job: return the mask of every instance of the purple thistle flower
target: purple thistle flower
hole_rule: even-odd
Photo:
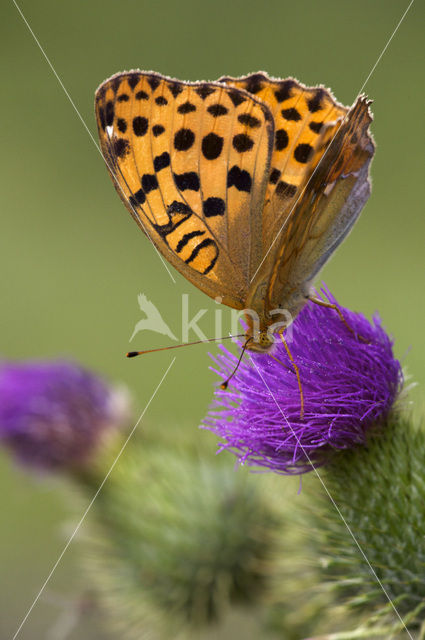
[[[125,394],[108,386],[103,380],[76,364],[65,361],[32,361],[28,362],[0,364],[0,440],[24,464],[44,470],[55,470],[72,469],[83,466],[88,463],[106,434],[120,427],[127,415],[127,410]]]
[[[216,388],[215,401],[202,425],[221,437],[220,450],[226,449],[238,456],[239,462],[262,467],[284,474],[301,474],[325,463],[332,450],[349,448],[365,443],[368,429],[375,424],[383,421],[388,414],[403,383],[401,364],[393,357],[392,341],[382,327],[377,314],[370,323],[362,314],[340,307],[352,333],[334,310],[309,302],[297,317],[287,338],[291,353],[299,369],[304,399],[304,416],[300,416],[300,395],[296,375],[283,344],[277,340],[272,354],[252,353],[242,362],[227,391]],[[213,359],[217,366],[216,373],[225,380],[234,368],[238,358],[221,345],[222,353]],[[324,296],[330,303],[338,304],[326,289]]]

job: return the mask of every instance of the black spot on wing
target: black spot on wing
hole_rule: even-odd
[[[233,186],[240,191],[249,192],[251,191],[252,181],[250,174],[245,170],[241,170],[236,164],[228,171],[227,184],[228,189]]]
[[[213,117],[217,117],[222,115],[226,115],[228,113],[228,109],[223,105],[216,103],[217,104],[210,105],[207,109],[207,110]]]
[[[148,129],[148,122],[147,118],[140,116],[136,116],[133,120],[133,130],[135,135],[139,137],[141,137],[145,135]]]
[[[301,163],[307,163],[310,158],[313,149],[311,145],[305,143],[301,143],[296,146],[294,153],[294,156],[297,161]]]
[[[102,84],[98,89],[96,93],[96,101],[98,102],[102,100],[104,100],[106,92],[106,84]]]
[[[216,90],[216,89],[217,88],[206,85],[202,85],[202,86],[196,88],[195,91],[199,97],[203,100],[205,100],[209,95],[213,94]]]
[[[170,83],[167,85],[174,98],[176,98],[183,90],[183,86],[177,83]]]
[[[141,90],[135,94],[135,98],[138,100],[148,100],[149,96],[145,91]]]
[[[238,121],[242,124],[243,124],[251,128],[256,128],[260,126],[261,125],[261,121],[257,118],[249,114],[245,113],[244,114],[240,114],[238,117]]]
[[[275,146],[276,150],[280,151],[286,148],[289,142],[289,138],[287,133],[284,129],[280,129],[276,131],[275,138]]]
[[[310,122],[309,126],[312,131],[317,134],[320,133],[321,130],[323,126],[323,123],[321,122],[317,122],[313,121],[311,122]]]
[[[284,181],[280,181],[277,185],[275,192],[279,197],[286,198],[293,197],[297,191],[297,187]]]
[[[144,193],[142,189],[140,189],[132,195],[130,198],[130,203],[134,206],[132,207],[137,207],[139,204],[143,204],[146,200],[145,194]]]
[[[247,78],[245,82],[245,89],[250,93],[255,94],[262,90],[264,84],[264,80],[266,79],[264,75],[260,73],[256,73]]]
[[[155,157],[153,161],[155,171],[158,172],[163,169],[169,166],[170,166],[170,157],[168,152],[163,152],[163,153]]]
[[[200,187],[200,183],[198,174],[194,172],[184,172],[186,173],[179,174],[173,173],[174,177],[175,183],[177,187],[180,191],[188,190],[199,191]]]
[[[194,142],[195,138],[193,131],[187,128],[182,128],[174,135],[174,146],[176,150],[181,151],[185,151],[192,147]]]
[[[225,204],[224,200],[218,197],[208,197],[203,203],[203,212],[206,217],[213,217],[218,215],[220,216],[224,215],[225,211]]]
[[[161,81],[160,80],[157,76],[148,76],[147,79],[147,81],[152,90],[153,93],[159,85]]]
[[[294,108],[291,108],[287,109],[282,109],[281,113],[282,115],[286,120],[297,121],[301,120],[301,116],[299,112]]]
[[[244,134],[236,134],[233,138],[232,144],[236,151],[242,153],[251,150],[254,144],[254,142],[248,135]]]
[[[275,91],[275,96],[278,102],[283,102],[289,99],[292,95],[292,89],[298,84],[292,80],[286,80],[281,82],[279,86]]]
[[[118,90],[122,82],[122,78],[118,77],[115,77],[111,82],[111,87],[115,94]]]
[[[117,126],[118,130],[122,133],[125,133],[127,129],[127,123],[125,119],[119,118],[117,120]]]
[[[219,157],[221,153],[223,146],[224,138],[214,133],[210,133],[203,138],[202,143],[202,152],[205,158],[209,160],[213,160]]]
[[[281,172],[279,169],[273,168],[270,174],[269,181],[272,184],[276,184],[279,179]]]
[[[134,90],[134,89],[137,85],[140,79],[140,74],[136,73],[135,73],[127,75],[127,79],[128,83],[131,89]]]
[[[313,113],[318,111],[322,109],[322,100],[326,92],[322,89],[318,89],[313,96],[307,101],[307,105],[310,112]]]
[[[114,109],[114,105],[112,101],[108,101],[106,104],[105,111],[105,122],[107,126],[112,126],[114,119],[114,114],[115,116]]]
[[[165,130],[165,128],[161,125],[154,125],[152,129],[152,130],[154,137],[157,137],[162,134]]]
[[[98,115],[101,126],[103,131],[105,131],[106,127],[106,123],[105,112],[104,108],[101,106],[99,106],[98,109]]]
[[[167,208],[167,213],[170,214],[178,213],[191,214],[193,213],[192,210],[186,203],[177,201],[173,201]]]
[[[228,92],[229,97],[236,108],[238,106],[247,100],[246,96],[244,96],[241,92],[236,89],[232,89],[232,90]]]
[[[142,177],[141,181],[142,187],[145,193],[146,194],[158,188],[158,181],[155,174],[144,174]]]
[[[127,139],[121,138],[116,138],[113,143],[114,151],[117,157],[122,158],[126,156],[129,152],[130,148],[129,142]]]
[[[196,106],[192,103],[188,101],[184,103],[180,104],[178,108],[177,109],[178,113],[185,114],[195,111],[196,111]]]

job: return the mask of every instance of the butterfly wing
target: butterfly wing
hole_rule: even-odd
[[[321,87],[308,88],[291,79],[280,81],[271,80],[264,74],[260,73],[240,79],[222,78],[228,83],[252,92],[270,105],[275,122],[276,134],[263,215],[263,255],[252,283],[251,293],[248,299],[252,307],[258,309],[261,301],[262,313],[266,319],[272,309],[287,308],[294,318],[304,304],[313,279],[351,229],[370,194],[369,165],[374,153],[374,144],[368,129],[372,119],[368,108],[369,102],[361,96],[350,110],[337,103],[330,92]]]
[[[139,225],[158,249],[186,278],[211,297],[220,296],[225,304],[237,308],[244,308],[250,280],[261,258],[261,214],[267,185],[274,134],[273,120],[268,107],[247,92],[217,83],[185,83],[153,73],[133,71],[118,74],[103,83],[96,92],[95,107],[102,152],[118,193]]]
[[[341,119],[349,110],[337,102],[329,90],[319,87],[310,88],[291,78],[282,80],[271,78],[260,72],[239,78],[224,77],[219,80],[235,88],[243,89],[260,99],[270,108],[275,124],[275,139],[262,219],[262,234],[263,256],[274,242],[277,234],[291,214],[294,204],[300,197],[306,182],[323,154],[323,144],[332,138],[338,128]]]
[[[361,97],[357,101],[338,130],[331,144],[327,147],[327,156],[323,163],[319,164],[306,185],[302,198],[297,204],[282,233],[270,278],[265,305],[269,310],[292,300],[288,305],[294,314],[305,301],[299,297],[308,295],[313,279],[338,246],[348,234],[358,217],[370,194],[369,167],[374,151],[374,145],[368,130],[371,118],[366,98]],[[298,292],[298,297],[292,292]]]

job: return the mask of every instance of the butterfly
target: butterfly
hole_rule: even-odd
[[[312,283],[319,271],[351,229],[370,194],[369,166],[374,153],[374,144],[369,128],[372,119],[367,98],[361,95],[351,108],[343,107],[324,86],[308,87],[291,78],[277,79],[260,72],[238,78],[224,77],[214,82],[183,82],[154,72],[131,71],[116,74],[101,84],[95,95],[95,109],[102,153],[118,193],[135,220],[163,256],[192,283],[208,295],[235,309],[247,310],[246,349],[268,352],[274,343],[270,331],[276,324],[287,325],[313,296]]]

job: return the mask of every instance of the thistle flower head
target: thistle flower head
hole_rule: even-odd
[[[103,380],[76,364],[64,361],[35,361],[19,363],[4,363],[0,365],[0,440],[24,464],[44,470],[58,470],[79,467],[88,462],[106,433],[121,425],[127,412],[125,399],[122,393],[109,387]]]
[[[335,310],[309,302],[285,335],[290,351],[299,371],[304,401],[304,414],[300,410],[300,393],[296,373],[283,343],[277,341],[272,354],[253,353],[241,364],[227,391],[216,389],[215,402],[203,424],[221,438],[221,449],[228,449],[238,456],[240,462],[265,467],[280,473],[303,473],[326,462],[332,449],[346,449],[365,442],[369,428],[386,417],[392,406],[402,383],[401,364],[394,358],[391,339],[385,332],[376,314],[371,323],[361,314],[339,307],[345,319],[346,325]],[[228,377],[238,358],[221,345],[222,353],[215,358],[216,371],[224,380]],[[324,297],[333,305],[337,302],[327,290]]]

